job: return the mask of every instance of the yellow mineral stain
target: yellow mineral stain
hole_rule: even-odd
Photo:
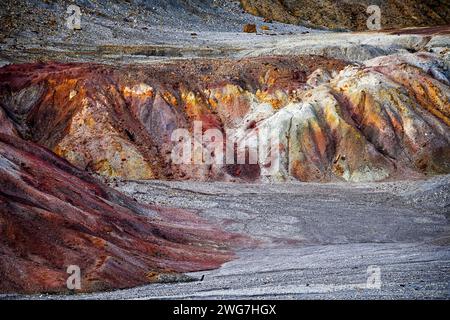
[[[126,97],[137,97],[142,99],[145,98],[152,98],[154,94],[153,89],[152,87],[144,83],[140,83],[140,84],[135,85],[132,87],[125,86],[122,91],[123,91],[123,95]]]

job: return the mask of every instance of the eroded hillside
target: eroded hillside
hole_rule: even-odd
[[[324,0],[320,1],[308,0],[240,0],[241,4],[246,11],[252,14],[285,23],[296,24],[302,24],[317,27],[325,27],[331,29],[343,29],[357,31],[363,31],[368,29],[366,23],[369,15],[366,11],[370,5],[379,5],[381,12],[381,24],[383,28],[394,28],[419,27],[450,24],[450,7],[447,1],[438,0],[434,1],[408,0],[409,1],[393,0],[372,1],[350,0]]]
[[[315,56],[250,58],[237,61],[221,60],[197,60],[193,63],[177,62],[159,65],[115,67],[87,64],[29,64],[4,67],[0,72],[1,106],[15,129],[24,137],[52,150],[79,168],[99,173],[106,176],[130,179],[148,179],[249,180],[253,181],[297,179],[303,181],[372,181],[450,172],[450,120],[448,59],[429,53],[418,53],[383,57],[368,61],[363,65],[349,65],[342,61]],[[180,164],[173,162],[174,142],[171,135],[175,129],[184,128],[193,131],[195,121],[201,121],[203,132],[214,127],[226,135],[226,129],[233,129],[236,141],[246,140],[252,132],[279,132],[278,158],[271,160],[272,154],[259,154],[257,163],[233,164],[224,161]],[[276,173],[266,171],[272,160],[280,165]],[[202,141],[204,148],[208,150],[207,141]]]

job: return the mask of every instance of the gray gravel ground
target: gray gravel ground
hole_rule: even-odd
[[[105,2],[81,1],[77,2],[81,9],[81,30],[71,30],[66,27],[67,8],[71,1],[61,0],[46,2],[39,0],[5,0],[0,7],[0,18],[10,21],[4,17],[11,17],[15,25],[0,30],[0,65],[34,61],[48,61],[97,62],[109,64],[139,64],[157,63],[177,59],[220,58],[239,58],[269,55],[306,54],[314,54],[348,60],[354,62],[361,62],[375,57],[399,52],[404,53],[422,50],[431,51],[441,50],[450,47],[450,37],[446,35],[429,36],[425,35],[394,35],[372,32],[353,33],[316,30],[301,26],[289,25],[275,22],[267,23],[261,18],[243,12],[237,1],[164,0],[117,2],[110,4]],[[243,33],[243,26],[248,23],[256,24],[258,33]],[[261,26],[267,26],[271,30],[262,30]]]
[[[323,184],[291,182],[282,184],[247,184],[194,182],[136,181],[119,182],[118,188],[140,201],[195,210],[198,214],[230,231],[246,234],[262,242],[258,248],[238,250],[236,259],[217,270],[192,274],[196,279],[205,276],[204,281],[151,285],[113,292],[65,296],[0,296],[4,299],[133,299],[178,298],[194,299],[211,298],[272,298],[333,299],[450,298],[450,175],[422,181],[356,184]],[[72,31],[64,27],[68,1],[47,2],[31,0],[27,1],[5,1],[0,8],[1,18],[12,16],[19,25],[0,33],[0,65],[35,60],[86,61],[109,63],[147,63],[204,57],[240,57],[286,54],[319,54],[359,62],[374,57],[391,53],[424,50],[432,51],[450,47],[450,36],[391,35],[372,33],[333,33],[274,23],[267,24],[260,18],[243,13],[235,1],[212,1],[189,0],[183,8],[177,0],[157,0],[144,2],[137,10],[125,1],[107,7],[100,2],[79,1],[82,11],[82,30]],[[381,271],[382,289],[366,288],[367,266],[378,266]],[[257,23],[258,34],[241,33],[244,23]],[[261,25],[269,25],[270,31],[261,31]]]
[[[450,176],[442,176],[427,180],[378,183],[350,184],[337,183],[323,184],[293,182],[281,184],[251,184],[195,182],[135,181],[119,182],[118,188],[140,201],[192,209],[202,216],[230,231],[246,234],[262,242],[258,247],[239,250],[237,259],[224,265],[218,270],[194,273],[189,276],[199,279],[204,275],[204,281],[166,284],[156,284],[112,292],[70,296],[7,296],[2,298],[65,299],[198,299],[211,298],[218,299],[265,298],[302,299],[412,299],[450,298]],[[382,285],[380,289],[367,287],[368,266],[380,267]]]

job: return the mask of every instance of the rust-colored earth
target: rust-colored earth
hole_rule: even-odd
[[[233,258],[233,253],[229,250],[232,246],[242,242],[242,238],[228,234],[208,225],[192,213],[181,210],[144,205],[102,184],[88,174],[79,170],[44,148],[11,135],[0,134],[0,293],[67,292],[66,281],[70,275],[66,272],[69,265],[78,265],[81,270],[81,291],[85,292],[130,287],[160,280],[166,274],[172,275],[189,271],[214,269]]]
[[[358,31],[368,30],[366,23],[370,15],[366,9],[371,5],[375,5],[379,6],[381,15],[381,24],[383,28],[394,28],[417,27],[444,25],[450,23],[450,5],[445,1],[398,0],[383,0],[379,1],[357,0],[340,0],[342,1],[330,0],[315,1],[309,0],[240,0],[241,4],[246,11],[254,15],[265,17],[266,19],[293,24],[304,24],[316,27],[325,27],[331,29],[342,29]]]
[[[10,126],[23,137],[50,149],[80,169],[98,173],[104,176],[131,179],[153,179],[240,180],[253,181],[297,179],[304,181],[373,181],[450,172],[450,121],[449,88],[444,65],[435,54],[417,53],[382,57],[367,61],[365,65],[349,65],[343,61],[316,56],[296,56],[249,58],[238,60],[199,60],[174,62],[156,65],[114,67],[90,64],[27,64],[6,66],[0,70],[0,102]],[[192,135],[194,121],[201,121],[203,132],[213,127],[224,133],[230,128],[235,129],[236,139],[243,140],[253,132],[279,132],[280,140],[278,161],[280,168],[276,174],[266,172],[270,160],[262,154],[254,165],[222,162],[175,164],[171,154],[177,142],[170,136],[176,128],[187,128]]]
[[[345,62],[317,57],[273,58],[246,59],[239,61],[206,60],[195,63],[180,62],[142,67],[134,66],[119,68],[87,64],[30,64],[7,66],[0,71],[1,104],[22,136],[50,149],[80,168],[99,173],[106,176],[132,179],[175,178],[208,178],[221,179],[221,173],[215,174],[203,166],[189,166],[181,167],[171,164],[170,159],[173,144],[170,139],[172,131],[177,128],[192,128],[192,122],[198,120],[203,122],[203,130],[233,126],[249,112],[252,96],[257,95],[278,109],[287,102],[288,93],[304,86],[308,74],[318,66],[330,71],[343,69]]]

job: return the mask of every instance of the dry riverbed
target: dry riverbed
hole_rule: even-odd
[[[61,296],[32,296],[33,298],[54,299],[157,299],[164,298],[195,299],[212,298],[216,299],[257,298],[345,299],[438,298],[448,299],[450,295],[450,226],[449,222],[450,186],[450,175],[425,180],[379,183],[353,184],[332,183],[328,184],[305,183],[261,184],[148,181],[135,181],[119,182],[117,188],[133,197],[138,201],[191,209],[209,221],[217,224],[227,230],[249,235],[260,243],[256,247],[242,249],[237,252],[237,258],[216,270],[188,274],[198,281],[157,284],[111,292],[83,295]],[[380,268],[381,289],[367,287],[368,270],[370,266]],[[7,296],[11,298],[29,298],[30,296]]]

